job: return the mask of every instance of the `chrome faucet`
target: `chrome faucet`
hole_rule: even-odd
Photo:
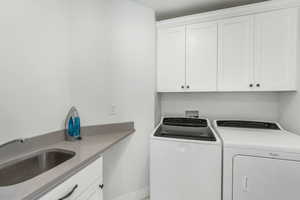
[[[17,139],[10,141],[0,145],[0,148],[2,148],[11,144],[18,143],[24,143],[25,141],[25,139]]]

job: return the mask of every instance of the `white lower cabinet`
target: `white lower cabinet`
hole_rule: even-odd
[[[103,200],[103,194],[102,190],[99,186],[99,182],[97,180],[95,183],[91,185],[87,191],[80,196],[75,200]]]
[[[103,168],[103,158],[101,157],[77,173],[55,188],[39,199],[40,200],[101,200],[103,199],[102,195],[103,191],[103,176],[102,172]]]

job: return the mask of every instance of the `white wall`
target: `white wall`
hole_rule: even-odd
[[[297,85],[298,87],[298,91],[296,92],[289,92],[281,93],[280,96],[280,102],[279,106],[280,120],[281,125],[287,130],[288,130],[300,135],[300,115],[299,117],[300,109],[300,96],[299,92],[300,84],[300,77],[299,79],[300,70],[298,69],[297,68],[298,81]],[[300,63],[300,38],[298,38],[298,66]],[[300,31],[300,20],[298,23],[298,31]]]
[[[284,128],[297,134],[300,134],[300,114],[299,116],[300,110],[300,94],[297,92],[288,92],[280,95],[280,122],[281,124]],[[298,88],[300,84],[299,84]]]
[[[26,1],[18,0],[2,0],[0,4],[0,84],[0,122],[1,126],[0,143],[20,137],[31,137],[62,129],[66,115],[71,106],[75,105],[79,109],[83,125],[101,124],[111,122],[113,118],[109,115],[111,102],[111,66],[109,66],[110,44],[110,13],[109,6],[111,2],[104,0],[30,0]]]
[[[0,139],[0,143],[13,139],[21,137],[31,137],[40,134],[61,129],[69,106],[69,93],[68,76],[70,56],[69,21],[68,15],[69,3],[65,0],[28,0],[24,1],[20,0],[1,0],[0,3],[0,97],[0,122],[1,128]]]
[[[149,160],[149,135],[154,126],[154,120],[155,52],[155,20],[153,11],[127,0],[113,0],[109,1],[103,0],[73,0],[71,10],[71,38],[72,66],[70,74],[71,102],[78,107],[84,125],[98,124],[112,122],[135,121],[136,133],[108,150],[104,156],[104,182],[105,186],[104,195],[106,200],[121,198],[130,199],[146,194],[149,186],[148,164]],[[111,106],[115,106],[116,114],[111,115]]]
[[[71,90],[71,103],[77,107],[79,111],[83,125],[90,125],[107,123],[111,122],[110,109],[112,99],[111,98],[112,78],[111,66],[109,62],[111,51],[111,23],[111,8],[110,6],[111,2],[106,0],[71,0],[71,14],[70,18],[71,24],[71,69],[69,75],[69,82]]]
[[[116,106],[116,121],[124,121],[131,120],[135,122],[136,131],[134,135],[112,148],[105,154],[104,161],[104,175],[105,187],[104,196],[105,200],[120,199],[128,200],[138,198],[146,194],[149,184],[149,136],[154,127],[154,114],[155,60],[155,17],[153,11],[131,1],[117,0],[112,0],[112,31],[111,35],[112,39],[112,44],[111,65],[113,73],[112,89],[113,95],[113,100],[112,104]]]
[[[151,9],[145,8],[129,0],[18,0],[2,0],[0,4],[0,104],[0,120],[1,128],[0,143],[19,137],[30,137],[62,129],[67,112],[71,105],[78,107],[83,125],[99,124],[134,120],[137,132],[116,146],[106,153],[104,166],[105,200],[111,200],[123,195],[130,198],[146,194],[149,185],[148,166],[149,153],[148,140],[154,125],[154,116],[155,24],[154,13]],[[116,115],[111,115],[111,105],[116,105]]]
[[[184,115],[186,110],[199,110],[200,115],[209,118],[210,120],[224,118],[230,118],[256,120],[279,120],[279,97],[277,93],[184,93],[169,93],[167,94],[161,94],[161,112],[162,116]]]

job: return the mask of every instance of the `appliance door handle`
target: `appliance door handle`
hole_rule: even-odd
[[[66,199],[72,195],[78,187],[77,183],[70,192],[63,197],[58,199],[58,200],[62,200]]]

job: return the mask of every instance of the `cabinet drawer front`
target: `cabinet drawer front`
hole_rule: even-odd
[[[92,182],[92,186],[91,184],[88,189],[81,195],[77,198],[75,199],[78,200],[102,200],[103,198],[103,188],[102,190],[99,186],[99,182],[97,181],[93,183]]]
[[[83,193],[84,193],[87,188],[94,182],[98,179],[99,185],[102,181],[102,167],[103,161],[102,157],[101,157],[71,177],[48,193],[39,200],[58,200],[70,194],[70,196],[65,199],[70,200],[71,200],[75,199]]]

